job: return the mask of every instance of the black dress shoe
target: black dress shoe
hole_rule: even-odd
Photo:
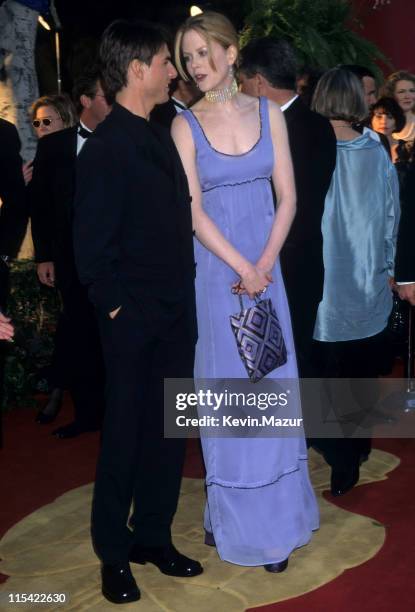
[[[85,426],[74,422],[64,426],[60,427],[54,430],[51,434],[60,439],[67,439],[76,437],[82,434],[82,433],[98,431],[100,427],[96,426]]]
[[[278,563],[265,564],[264,566],[265,570],[271,573],[280,573],[286,570],[286,569],[288,565],[288,558]]]
[[[334,496],[339,496],[343,495],[353,488],[358,481],[360,476],[359,467],[360,466],[356,466],[348,469],[342,469],[332,468],[331,479],[331,494]]]
[[[178,552],[172,544],[166,547],[141,547],[135,546],[130,550],[129,560],[134,563],[144,564],[148,562],[152,563],[157,566],[160,571],[167,575],[179,577],[191,577],[196,576],[202,573],[203,569],[200,563],[185,556]]]
[[[103,565],[101,570],[102,580],[102,592],[105,598],[111,602],[118,604],[136,601],[140,599],[140,592],[135,580],[128,564],[116,565]]]
[[[38,412],[35,418],[35,422],[39,424],[48,424],[54,421],[62,406],[63,396],[63,390],[59,388],[52,389],[48,402],[42,410]]]

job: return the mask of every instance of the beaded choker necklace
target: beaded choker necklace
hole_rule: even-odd
[[[216,89],[210,90],[205,93],[205,98],[208,102],[213,103],[218,102],[223,103],[232,98],[236,95],[238,91],[238,87],[237,83],[235,79],[233,79],[230,85],[221,89]]]

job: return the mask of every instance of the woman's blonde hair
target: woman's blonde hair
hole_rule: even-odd
[[[226,51],[231,45],[236,48],[237,56],[239,53],[239,44],[237,32],[229,19],[225,16],[219,13],[211,11],[207,11],[193,17],[188,18],[177,31],[175,42],[175,59],[176,67],[180,75],[184,80],[188,81],[189,77],[183,63],[182,46],[183,37],[186,32],[193,30],[197,32],[206,42],[208,48],[209,58],[209,63],[213,70],[216,70],[212,57],[211,42],[216,40]]]
[[[368,115],[368,109],[365,100],[363,87],[359,78],[349,70],[340,67],[336,67],[326,72],[319,80],[313,96],[312,107],[318,113],[329,119],[336,120],[343,120],[348,122],[357,123],[363,120]]]
[[[398,82],[403,80],[412,82],[415,87],[415,75],[407,71],[402,70],[393,73],[388,76],[382,88],[382,95],[385,96],[394,98],[395,94],[396,86]]]

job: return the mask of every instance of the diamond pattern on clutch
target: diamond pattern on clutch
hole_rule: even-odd
[[[276,312],[270,299],[258,301],[253,307],[243,309],[241,300],[241,312],[230,316],[231,327],[236,339],[238,351],[251,381],[256,382],[273,370],[287,363],[287,352],[282,332]]]

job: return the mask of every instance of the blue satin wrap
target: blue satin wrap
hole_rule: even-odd
[[[399,203],[399,188],[396,172],[382,145],[366,133],[354,140],[337,142],[337,162],[325,203],[322,225],[325,275],[323,297],[319,306],[314,335],[315,340],[328,342],[354,340],[372,336],[385,329],[392,306],[392,295],[387,278],[393,275],[396,239],[400,212]]]

